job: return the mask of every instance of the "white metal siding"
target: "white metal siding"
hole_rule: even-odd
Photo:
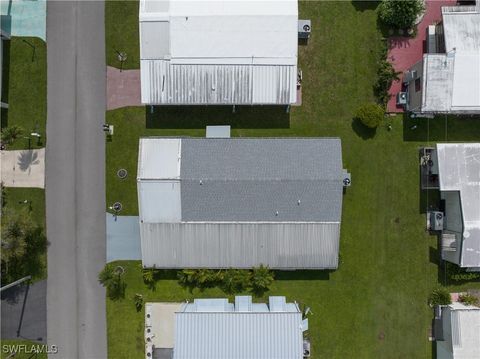
[[[173,64],[169,61],[161,60],[141,60],[141,91],[142,103],[149,104],[181,105],[218,104],[236,104],[240,105],[263,104],[290,104],[296,102],[296,87],[297,65],[259,65],[211,64],[207,65],[197,64]]]
[[[248,268],[262,264],[268,265],[272,268],[283,269],[318,269],[337,268],[338,262],[340,223],[267,223],[141,223],[140,227],[142,242],[142,257],[143,265],[147,267],[172,268],[226,268],[230,267],[241,268]]]

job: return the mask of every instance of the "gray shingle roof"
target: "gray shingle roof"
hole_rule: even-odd
[[[294,221],[339,222],[341,217],[343,171],[340,139],[332,138],[284,138],[280,139],[264,138],[259,139],[245,138],[215,139],[189,139],[182,139],[181,156],[181,204],[183,221]]]

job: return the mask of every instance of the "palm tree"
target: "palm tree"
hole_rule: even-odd
[[[17,126],[14,125],[3,129],[1,136],[2,141],[9,144],[13,142],[15,140],[23,133],[23,129],[21,127]]]
[[[254,267],[252,271],[251,282],[252,286],[252,290],[255,294],[260,295],[264,295],[262,294],[268,291],[270,286],[274,280],[274,273],[270,270],[268,266],[263,266],[262,264],[258,267]]]
[[[110,299],[115,300],[125,297],[125,291],[126,285],[122,278],[125,270],[121,267],[115,267],[109,263],[104,268],[99,274],[98,277],[99,282],[105,287],[107,291],[107,295]]]

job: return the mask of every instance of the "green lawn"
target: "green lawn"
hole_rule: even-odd
[[[205,107],[156,109],[154,115],[146,108],[129,108],[107,112],[107,122],[116,126],[112,141],[107,143],[107,205],[119,200],[124,206],[123,214],[138,214],[135,180],[139,137],[152,135],[173,136],[204,136],[206,124],[232,124],[232,136],[339,136],[342,140],[344,166],[352,173],[352,185],[344,196],[341,242],[341,264],[337,271],[328,273],[322,271],[277,273],[277,279],[267,295],[278,294],[308,305],[312,310],[309,333],[312,341],[313,358],[410,358],[432,358],[432,344],[427,340],[432,313],[426,304],[427,295],[437,286],[442,275],[438,265],[437,240],[425,232],[425,197],[419,191],[418,147],[435,141],[452,140],[479,140],[480,119],[466,119],[404,120],[401,116],[391,117],[392,131],[382,125],[374,134],[351,120],[356,106],[373,99],[372,89],[380,46],[380,32],[376,27],[375,3],[327,2],[300,2],[300,18],[311,18],[313,33],[308,46],[300,46],[299,60],[303,73],[303,105],[287,115],[281,109],[263,108],[241,108],[233,115],[230,108]],[[139,262],[124,262],[127,272],[127,298],[117,302],[107,301],[109,358],[140,358],[144,357],[143,330],[143,313],[136,313],[132,298],[135,293],[143,293],[147,301],[178,301],[203,296],[226,296],[218,290],[190,293],[177,285],[174,272],[167,272],[154,291],[148,289],[142,282]],[[126,168],[130,174],[126,180],[117,179],[116,171],[120,168]],[[480,287],[480,282],[474,282],[450,289]]]
[[[127,59],[123,66],[124,69],[140,69],[139,54],[138,14],[139,4],[139,0],[107,0],[105,6],[105,20],[106,42],[106,51],[107,65],[120,68],[120,63],[118,59],[118,52],[125,52],[127,55]]]
[[[8,358],[15,348],[17,350],[17,354],[12,358],[17,359],[47,359],[47,354],[45,353],[33,354],[33,350],[47,350],[44,348],[42,348],[40,343],[26,340],[1,340],[0,359],[4,359]]]
[[[35,132],[41,133],[42,138],[38,144],[36,137],[31,139],[31,148],[45,147],[46,133],[45,129],[47,112],[46,111],[46,43],[39,38],[21,37],[13,37],[6,43],[4,54],[2,101],[9,103],[9,110],[2,109],[1,116],[1,125],[2,129],[8,126],[20,126],[24,133],[7,149],[21,149],[28,148],[28,140],[24,138]]]

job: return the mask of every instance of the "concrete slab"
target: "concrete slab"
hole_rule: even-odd
[[[37,149],[35,150],[27,150],[1,151],[0,155],[1,161],[1,179],[6,187],[24,187],[45,188],[45,149]]]
[[[120,216],[114,217],[111,213],[106,213],[107,235],[107,262],[118,260],[141,260],[141,248],[139,222],[139,216]]]
[[[116,68],[108,66],[107,69],[107,110],[110,110],[130,106],[143,106],[141,102],[140,70],[125,70],[121,71]]]
[[[174,335],[175,313],[179,311],[183,303],[145,303],[146,314],[151,314],[151,325],[152,343],[155,348],[174,348]]]

